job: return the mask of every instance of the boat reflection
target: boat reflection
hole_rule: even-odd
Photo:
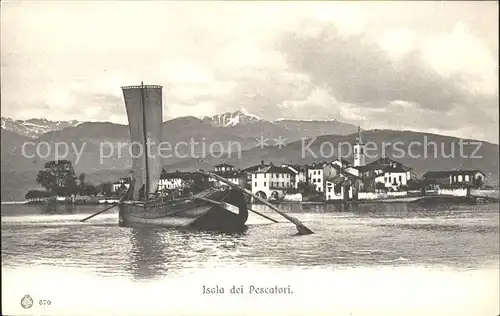
[[[154,279],[165,275],[167,271],[167,261],[168,259],[166,254],[167,248],[166,241],[164,241],[162,234],[165,230],[142,228],[135,228],[131,230],[130,240],[131,248],[129,252],[130,259],[128,269],[131,273],[134,279],[140,280],[145,279]]]
[[[216,258],[223,261],[235,257],[237,252],[237,248],[243,244],[243,238],[246,232],[228,233],[222,233],[172,229],[156,228],[145,227],[143,228],[132,228],[130,231],[130,246],[128,264],[127,269],[135,280],[144,280],[164,278],[166,275],[179,274],[190,269],[203,267],[207,261]]]

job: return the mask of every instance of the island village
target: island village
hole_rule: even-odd
[[[333,203],[370,202],[381,201],[410,202],[429,197],[452,197],[456,199],[498,199],[498,191],[484,185],[486,176],[481,170],[454,170],[428,171],[420,178],[408,167],[394,159],[384,156],[370,163],[366,163],[364,143],[359,129],[353,149],[353,161],[342,158],[305,165],[293,164],[275,164],[271,161],[262,161],[258,164],[241,169],[237,169],[232,165],[225,163],[215,165],[213,170],[208,170],[239,186],[244,188],[264,199],[274,202]],[[121,178],[117,181],[101,183],[98,187],[84,183],[84,175],[79,175],[80,185],[83,189],[79,190],[75,181],[76,190],[66,190],[59,188],[63,193],[55,193],[37,179],[38,183],[45,187],[47,191],[31,190],[25,196],[29,202],[35,203],[53,199],[58,201],[85,204],[116,203],[129,187],[131,182],[129,177]],[[207,186],[226,186],[228,185],[212,178],[203,183],[199,178],[199,173],[176,170],[168,172],[163,168],[156,193],[166,199],[185,198]]]

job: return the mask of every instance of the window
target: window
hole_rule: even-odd
[[[255,186],[257,186],[257,182],[255,182]]]
[[[384,177],[384,182],[387,183],[388,182],[388,178],[386,177]]]
[[[266,186],[266,182],[263,182],[263,186]]]
[[[402,176],[400,174],[399,178],[399,182],[402,183]]]
[[[466,182],[470,181],[469,176],[470,175],[465,175],[465,180]]]
[[[458,177],[458,181],[461,182],[462,182],[462,175],[459,175]]]
[[[354,154],[357,154],[357,148],[354,148]]]

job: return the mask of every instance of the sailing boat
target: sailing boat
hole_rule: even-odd
[[[145,85],[141,82],[141,86],[126,86],[122,87],[129,125],[132,159],[132,183],[125,197],[119,202],[119,222],[121,226],[143,226],[180,227],[222,231],[237,231],[245,227],[248,216],[247,203],[245,197],[241,191],[231,187],[223,188],[209,188],[194,195],[190,198],[164,201],[156,193],[162,170],[162,159],[158,150],[162,139],[162,86],[156,85]]]

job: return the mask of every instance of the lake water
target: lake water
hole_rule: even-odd
[[[283,222],[274,224],[254,214],[249,215],[247,232],[233,235],[187,232],[163,229],[136,229],[117,227],[117,211],[110,211],[81,224],[79,220],[103,207],[89,206],[49,208],[38,206],[2,205],[2,290],[3,314],[30,315],[332,315],[434,315],[495,316],[499,314],[499,204],[475,205],[446,205],[427,207],[403,204],[354,205],[343,209],[329,205],[282,205],[282,209],[303,221],[316,234],[297,237],[295,227],[283,218],[262,206],[255,205],[254,209]],[[288,289],[286,294],[263,294],[249,293],[251,287],[277,287]],[[19,302],[27,293],[35,301],[31,309],[24,309]],[[203,287],[224,289],[224,293],[203,294]],[[232,294],[230,288],[243,286],[243,294]]]

